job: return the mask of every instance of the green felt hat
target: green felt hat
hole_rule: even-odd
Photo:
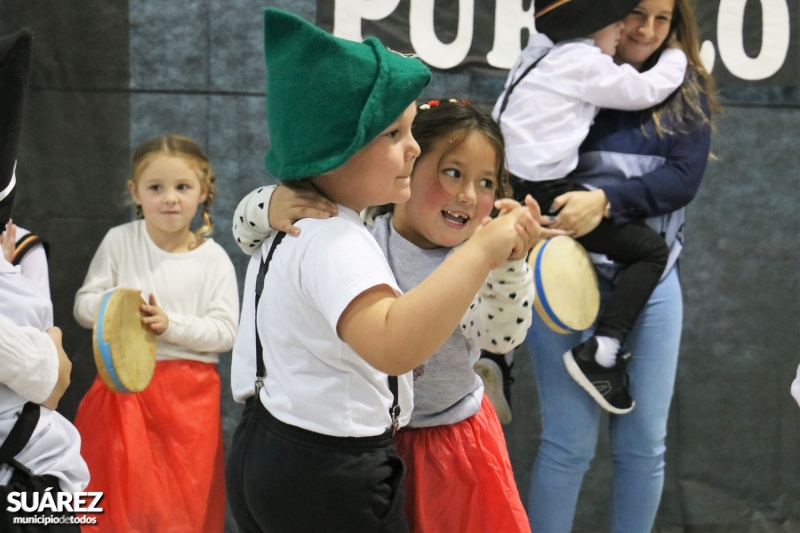
[[[265,161],[267,171],[280,180],[294,180],[321,174],[339,167],[398,118],[417,97],[430,80],[431,73],[420,60],[389,51],[377,38],[369,37],[360,43],[335,37],[297,16],[274,8],[265,8],[264,13],[264,37],[267,72],[267,118],[271,142]]]

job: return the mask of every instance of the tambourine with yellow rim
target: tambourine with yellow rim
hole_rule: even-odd
[[[599,310],[600,296],[596,272],[588,253],[577,241],[567,236],[557,236],[538,243],[531,251],[528,262],[533,272],[536,295],[534,301],[534,306],[542,319],[552,330],[562,334],[566,334],[587,329],[594,323]]]
[[[138,290],[121,288],[107,293],[101,300],[96,314],[93,332],[94,359],[101,379],[110,390],[119,393],[131,393],[140,392],[146,388],[152,377],[155,369],[156,343],[156,336],[141,323],[142,314],[140,307],[144,301]]]

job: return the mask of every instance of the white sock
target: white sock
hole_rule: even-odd
[[[509,367],[513,364],[514,352],[515,351],[511,350],[504,355],[504,358],[506,363]]]
[[[614,338],[602,336],[596,337],[598,344],[598,349],[595,355],[595,359],[598,364],[606,368],[612,368],[616,363],[617,357],[616,357],[620,347],[620,342]]]

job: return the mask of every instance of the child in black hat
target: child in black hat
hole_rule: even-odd
[[[16,190],[16,171],[17,151],[21,129],[23,104],[29,75],[32,40],[32,33],[26,29],[22,29],[12,34],[0,37],[0,250],[0,254],[14,266],[19,266],[22,275],[34,282],[44,296],[50,299],[49,278],[46,243],[26,229],[13,224],[11,216]]]
[[[394,428],[407,424],[412,410],[412,370],[431,356],[452,334],[490,270],[533,243],[539,232],[527,206],[514,209],[488,222],[415,288],[403,295],[382,251],[358,215],[367,206],[408,201],[411,169],[421,150],[410,130],[416,111],[414,103],[431,76],[419,60],[391,52],[373,37],[359,43],[336,38],[294,15],[266,8],[267,111],[272,146],[266,158],[267,170],[281,181],[303,180],[337,205],[338,216],[322,220],[299,220],[300,236],[283,239],[284,232],[251,244],[256,251],[248,267],[239,333],[233,350],[232,385],[235,400],[247,403],[225,467],[228,495],[233,515],[242,531],[301,531],[394,532],[407,531],[401,483],[406,471],[391,442]]]
[[[541,206],[543,213],[556,214],[568,200],[567,192],[586,189],[579,184],[565,178],[577,167],[579,146],[585,138],[596,113],[602,107],[626,110],[646,109],[663,101],[683,83],[687,62],[685,54],[678,48],[666,49],[653,69],[641,73],[628,65],[615,65],[613,58],[622,27],[621,20],[636,7],[639,0],[535,0],[536,30],[509,75],[503,92],[495,105],[493,115],[499,122],[506,140],[508,165],[518,199],[530,193]],[[606,216],[593,231],[575,237],[588,251],[602,254],[628,266],[619,277],[612,300],[599,317],[593,337],[564,355],[565,363],[572,377],[607,411],[617,414],[628,413],[635,406],[627,390],[625,368],[629,354],[619,354],[621,343],[634,324],[665,268],[668,252],[664,239],[642,221],[616,226],[612,217],[612,205],[606,203]],[[595,193],[605,196],[600,188]]]

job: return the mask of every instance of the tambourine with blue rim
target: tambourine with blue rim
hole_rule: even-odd
[[[574,239],[568,236],[558,236],[539,242],[532,250],[528,258],[528,262],[532,270],[536,292],[534,305],[539,315],[548,327],[554,331],[563,334],[586,330],[593,324],[599,311],[600,297],[597,275],[589,255],[583,247]]]
[[[118,393],[134,393],[143,391],[151,381],[155,369],[156,347],[156,336],[141,323],[142,315],[140,304],[145,303],[139,291],[133,289],[119,288],[105,294],[98,307],[93,330],[94,359],[100,376],[105,385],[111,390]]]

